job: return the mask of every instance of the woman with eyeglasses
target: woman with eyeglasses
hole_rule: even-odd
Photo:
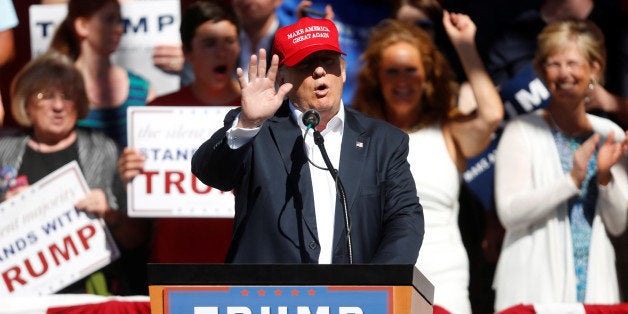
[[[604,36],[592,22],[565,20],[547,25],[538,36],[538,44],[533,63],[535,70],[545,82],[551,94],[551,100],[547,108],[511,120],[505,128],[496,152],[495,192],[498,216],[506,229],[506,233],[494,281],[496,292],[495,310],[499,311],[520,303],[586,303],[611,304],[620,302],[614,250],[607,235],[620,235],[626,228],[628,209],[628,187],[626,151],[628,147],[627,133],[610,120],[587,114],[586,105],[593,90],[603,83],[603,74],[606,66]]]
[[[142,230],[136,228],[129,220],[125,212],[125,191],[122,186],[117,170],[118,149],[114,142],[101,133],[75,127],[77,120],[87,115],[89,108],[87,96],[82,75],[74,66],[71,60],[59,53],[47,53],[31,61],[15,77],[11,86],[11,113],[17,123],[25,129],[26,133],[0,138],[0,167],[3,173],[15,176],[9,185],[0,194],[3,201],[17,195],[27,187],[64,165],[72,161],[77,161],[91,190],[86,197],[75,204],[76,208],[104,219],[120,248],[127,249],[137,246],[142,236]],[[68,293],[82,293],[87,292],[84,280],[61,291]]]
[[[482,152],[490,142],[492,134],[502,120],[503,110],[501,99],[484,68],[475,46],[475,24],[467,15],[444,12],[443,22],[449,37],[460,56],[477,102],[477,110],[470,114],[462,114],[457,107],[459,86],[448,63],[425,32],[414,24],[391,20],[379,26],[370,38],[363,56],[364,65],[360,72],[358,89],[352,106],[362,112],[389,122],[408,133],[410,137],[410,149],[408,157],[425,218],[425,236],[416,266],[435,286],[434,304],[453,313],[471,313],[468,288],[469,284],[469,263],[458,226],[458,217],[460,206],[458,202],[462,172],[466,167],[466,159]]]

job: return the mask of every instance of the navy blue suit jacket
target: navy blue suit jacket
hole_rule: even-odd
[[[263,124],[259,132],[249,143],[238,149],[232,149],[227,145],[226,132],[231,126],[241,108],[234,109],[225,118],[225,126],[219,130],[197,150],[192,159],[192,171],[203,183],[225,191],[234,190],[235,198],[234,232],[226,262],[239,263],[317,263],[320,252],[314,208],[313,189],[300,129],[293,117],[286,101],[275,114]],[[416,263],[424,232],[423,213],[407,159],[408,149],[408,136],[402,131],[383,121],[368,117],[347,107],[339,167],[339,176],[345,188],[351,224],[353,263],[412,264]],[[332,263],[349,263],[342,207],[337,201],[335,218]]]

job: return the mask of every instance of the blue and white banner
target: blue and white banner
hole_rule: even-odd
[[[528,113],[545,107],[549,104],[550,98],[550,92],[539,77],[535,73],[531,64],[519,72],[516,76],[501,86],[499,93],[504,105],[505,112],[504,125],[510,119],[522,114]],[[495,136],[487,149],[476,157],[467,160],[467,169],[463,174],[463,179],[478,198],[486,209],[491,210],[495,210],[493,201],[494,195],[494,173],[495,153],[500,137],[502,129],[496,132]]]
[[[393,313],[393,287],[366,286],[362,287],[291,286],[246,286],[224,287],[189,287],[166,288],[164,292],[164,313],[169,314],[187,313],[202,314],[269,314],[273,313],[282,314],[294,313],[301,314],[378,314]]]

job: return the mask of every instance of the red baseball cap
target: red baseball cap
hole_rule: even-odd
[[[340,48],[338,37],[338,31],[333,22],[328,19],[318,19],[307,17],[299,19],[296,23],[278,29],[275,35],[273,44],[272,53],[278,55],[280,64],[284,64],[288,66],[294,66],[312,53],[319,51],[334,51],[346,55]]]

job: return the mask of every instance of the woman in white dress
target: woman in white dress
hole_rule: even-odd
[[[582,21],[562,21],[548,25],[540,34],[534,64],[535,69],[545,82],[551,94],[551,100],[547,108],[517,118],[508,123],[501,138],[496,155],[496,199],[498,215],[506,230],[506,234],[494,280],[496,293],[495,310],[501,310],[520,303],[593,303],[612,304],[620,301],[613,248],[606,233],[619,236],[626,228],[628,205],[628,180],[626,171],[628,140],[623,130],[609,120],[587,114],[585,108],[592,92],[602,81],[606,63],[603,35],[594,24]]]
[[[459,89],[452,71],[449,65],[423,30],[414,25],[396,21],[388,21],[378,27],[370,39],[363,56],[364,66],[359,75],[359,84],[352,106],[366,114],[386,120],[410,134],[410,150],[408,158],[416,184],[425,219],[425,236],[416,265],[435,286],[434,304],[452,313],[471,313],[468,289],[469,281],[469,264],[458,226],[458,201],[461,173],[466,167],[465,160],[482,152],[490,142],[492,134],[503,119],[503,104],[480,59],[475,44],[476,26],[467,15],[444,12],[443,22],[448,35],[460,58],[477,104],[476,110],[465,116],[456,109]]]

